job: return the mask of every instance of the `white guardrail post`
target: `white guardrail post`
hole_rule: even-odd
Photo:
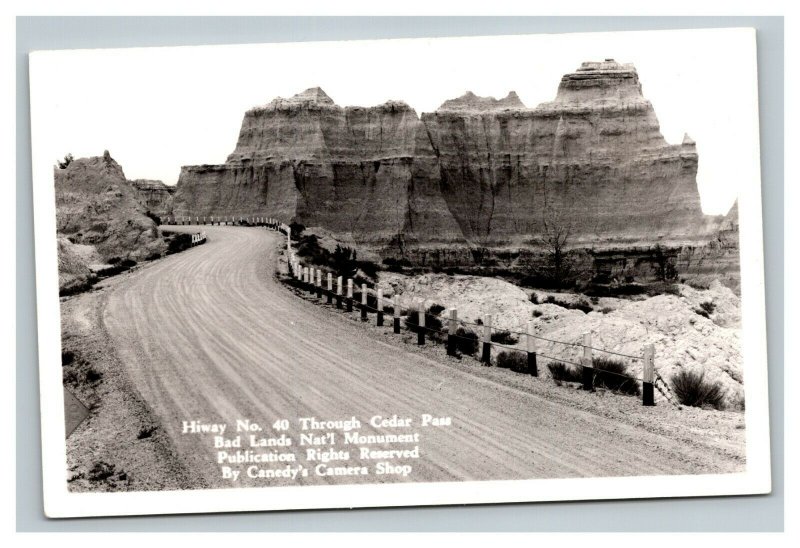
[[[482,349],[481,362],[485,364],[489,365],[491,361],[491,343],[492,321],[493,319],[491,313],[484,316],[484,324],[482,344]]]
[[[532,319],[527,322],[526,338],[527,352],[527,365],[528,373],[535,377],[538,376],[538,371],[536,347],[536,342],[533,335],[534,331],[534,323]]]
[[[582,368],[582,373],[583,389],[589,391],[593,390],[594,373],[593,369],[592,346],[591,333],[587,332],[583,334],[583,345]]]
[[[654,395],[654,344],[648,344],[644,347],[643,368],[643,388],[642,392],[643,396],[643,406],[655,406]]]
[[[447,354],[451,356],[456,356],[456,343],[457,321],[457,308],[450,308],[449,311],[448,330],[447,347]]]

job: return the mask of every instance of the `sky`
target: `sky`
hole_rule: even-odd
[[[562,75],[578,68],[583,61],[599,61],[609,57],[636,66],[645,97],[652,102],[666,141],[678,145],[686,133],[696,141],[699,156],[698,187],[705,214],[726,214],[743,185],[759,184],[755,33],[748,29],[661,31],[359,41],[34,52],[31,61],[31,102],[34,156],[54,162],[69,152],[78,157],[101,155],[107,148],[130,179],[157,179],[175,185],[182,165],[223,163],[235,146],[244,112],[254,106],[265,104],[277,96],[287,97],[318,85],[339,105],[373,106],[391,99],[405,101],[419,113],[433,111],[444,101],[470,91],[483,96],[503,97],[514,89],[528,108],[554,99]]]

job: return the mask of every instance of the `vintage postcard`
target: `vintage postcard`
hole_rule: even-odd
[[[752,494],[770,492],[770,472],[755,32],[751,29],[696,30],[34,52],[30,72],[45,510],[50,517]]]

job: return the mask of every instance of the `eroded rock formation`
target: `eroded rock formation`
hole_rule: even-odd
[[[659,246],[675,249],[704,246],[713,238],[719,225],[702,213],[695,178],[698,158],[694,142],[687,135],[681,144],[672,145],[663,140],[652,104],[644,98],[635,67],[610,60],[586,64],[562,78],[555,101],[527,109],[513,91],[505,99],[481,98],[471,93],[443,103],[437,111],[418,116],[410,106],[394,100],[372,108],[338,106],[319,88],[310,89],[289,99],[279,98],[245,113],[236,147],[225,164],[183,167],[173,206],[176,216],[269,215],[324,229],[340,239],[381,258],[404,259],[416,264],[465,265],[487,255],[517,257],[541,248],[541,235],[554,226],[569,230],[569,248],[603,251]]]
[[[166,185],[160,180],[137,179],[129,181],[135,190],[135,195],[138,201],[152,214],[160,218],[162,218],[172,214],[172,204],[175,187]]]
[[[102,157],[81,158],[73,161],[64,169],[54,169],[57,224],[59,243],[60,272],[71,275],[62,280],[62,292],[75,281],[70,278],[76,278],[78,284],[88,277],[87,270],[90,260],[105,262],[127,259],[138,261],[159,255],[166,251],[166,246],[153,219],[147,216],[145,208],[137,199],[134,188],[126,179],[121,167],[106,151]]]

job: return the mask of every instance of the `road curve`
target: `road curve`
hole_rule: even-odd
[[[130,379],[174,443],[177,455],[204,484],[216,487],[404,481],[438,481],[641,475],[719,472],[730,465],[678,440],[632,423],[618,422],[482,377],[370,336],[358,323],[296,296],[273,277],[284,236],[261,229],[238,227],[202,227],[208,235],[208,243],[155,262],[120,282],[109,294],[103,320]],[[298,460],[313,472],[294,480],[238,478],[237,482],[222,478],[211,436],[181,434],[182,421],[225,422],[232,431],[236,419],[251,419],[268,429],[275,420],[307,417],[330,420],[354,417],[361,419],[363,435],[377,432],[366,423],[373,415],[411,417],[417,422],[422,413],[452,417],[451,427],[417,427],[396,433],[418,432],[420,458],[394,461],[414,466],[410,476],[374,475],[372,462],[369,476],[330,477],[313,474],[314,462],[305,463],[305,448],[297,447],[298,428],[291,428]],[[331,466],[360,465],[357,446],[336,446],[351,452],[350,460],[330,462]],[[402,450],[418,444],[384,446]]]

